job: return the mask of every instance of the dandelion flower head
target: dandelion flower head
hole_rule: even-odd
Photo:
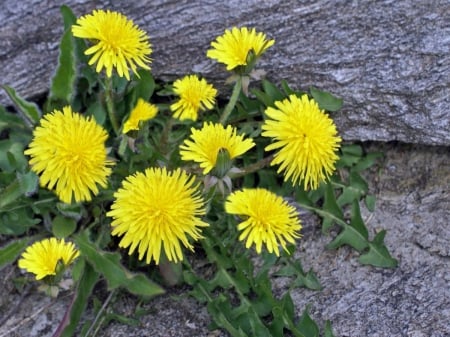
[[[125,248],[129,247],[129,255],[137,249],[141,261],[146,254],[146,263],[150,263],[152,259],[158,265],[163,248],[167,260],[177,262],[183,259],[181,244],[193,251],[193,247],[188,238],[197,240],[201,238],[201,227],[209,226],[199,218],[205,214],[204,202],[195,184],[195,177],[190,176],[180,169],[173,171],[168,171],[164,168],[148,168],[143,172],[139,172],[127,177],[123,182],[121,188],[114,194],[115,200],[106,216],[112,217],[112,235],[122,236],[119,246]]]
[[[75,112],[68,106],[61,111],[56,110],[43,116],[40,123],[33,132],[33,137],[28,149],[23,152],[31,157],[29,161],[32,171],[40,175],[40,184],[51,190],[54,189],[59,199],[66,203],[72,203],[72,196],[76,202],[92,200],[91,191],[95,196],[99,191],[97,184],[103,187],[107,187],[107,178],[111,173],[110,165],[114,163],[107,159],[107,151],[104,144],[108,136],[106,131],[91,118],[87,118]]]
[[[214,107],[217,90],[204,79],[200,79],[195,75],[188,75],[175,81],[173,85],[174,93],[179,96],[179,100],[170,106],[171,111],[174,113],[173,117],[182,120],[190,119],[196,121],[198,117],[198,112],[201,110],[210,110]]]
[[[35,274],[37,280],[43,279],[44,277],[56,275],[58,264],[61,263],[65,266],[69,265],[79,256],[79,252],[71,242],[65,242],[64,239],[59,240],[55,238],[49,238],[34,243],[25,250],[18,262],[19,267],[31,273]]]
[[[245,153],[255,145],[252,139],[244,139],[244,135],[237,135],[237,130],[233,127],[229,125],[225,128],[222,124],[209,123],[205,122],[200,130],[191,127],[191,134],[190,139],[186,139],[180,147],[180,153],[182,160],[187,161],[191,160],[198,163],[203,170],[203,174],[207,174],[215,167],[218,153],[222,149],[226,149],[232,159]]]
[[[89,39],[94,44],[84,52],[87,55],[93,55],[89,61],[89,66],[97,63],[95,71],[100,72],[105,68],[107,77],[111,77],[113,68],[115,68],[119,76],[130,80],[129,67],[136,75],[138,66],[144,69],[151,70],[148,65],[151,61],[149,56],[152,52],[151,46],[148,35],[124,15],[115,11],[94,10],[92,14],[88,14],[77,19],[76,24],[72,26],[72,32],[75,37]]]
[[[240,241],[246,240],[246,248],[250,248],[255,243],[257,253],[261,253],[263,243],[270,253],[274,253],[279,257],[279,244],[287,251],[286,243],[295,243],[295,239],[301,237],[298,233],[302,227],[300,223],[296,209],[274,193],[262,188],[255,189],[245,189],[234,192],[228,196],[225,205],[225,211],[230,214],[235,214],[240,216],[244,220],[238,226],[238,230],[242,232],[239,237]]]
[[[291,179],[293,184],[303,182],[305,190],[310,188],[317,189],[320,182],[325,181],[335,171],[335,164],[338,159],[336,152],[340,148],[341,139],[337,134],[337,129],[332,119],[320,109],[316,101],[310,99],[306,94],[300,97],[291,94],[286,100],[274,102],[276,107],[268,107],[265,112],[267,118],[262,127],[262,136],[272,138],[272,143],[265,148],[266,151],[277,150],[270,165],[279,165],[278,173],[284,171],[284,181]]]
[[[155,117],[158,111],[158,109],[155,105],[145,101],[141,98],[139,98],[137,103],[135,107],[131,112],[129,117],[124,124],[123,129],[124,134],[131,130],[139,130],[139,123],[142,121],[146,121]]]
[[[249,30],[247,27],[238,28],[234,27],[230,30],[226,29],[224,34],[211,43],[212,49],[207,50],[207,57],[214,59],[221,63],[225,64],[227,70],[231,70],[239,66],[246,66],[248,61],[248,56],[249,52],[253,52],[256,58],[260,57],[266,50],[274,44],[275,40],[267,40],[265,34],[261,32],[257,32],[254,28]]]

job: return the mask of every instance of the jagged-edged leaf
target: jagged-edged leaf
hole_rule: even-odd
[[[310,91],[312,96],[318,103],[320,108],[329,111],[333,112],[337,111],[342,108],[343,101],[341,98],[337,98],[337,97],[328,92],[322,91],[317,89],[313,87],[310,87]]]
[[[317,325],[314,320],[310,317],[308,311],[308,306],[304,311],[297,326],[297,329],[306,337],[319,337],[319,329]]]
[[[119,253],[111,253],[102,251],[89,240],[85,232],[75,237],[75,241],[78,247],[89,263],[91,263],[95,268],[95,270],[103,274],[107,281],[110,289],[114,289],[118,287],[124,287],[130,292],[134,294],[149,297],[155,296],[164,293],[164,290],[158,285],[150,280],[142,274],[134,274],[125,269],[120,262],[121,257]]]
[[[347,204],[351,204],[353,201],[358,200],[367,193],[368,189],[368,185],[366,181],[356,172],[351,172],[349,176],[349,181],[348,186],[344,186],[341,194],[337,200],[337,204],[341,207]]]
[[[360,263],[368,265],[372,265],[378,267],[391,268],[395,268],[398,264],[397,260],[391,256],[387,248],[384,243],[384,238],[387,231],[383,230],[376,234],[376,235],[372,242],[369,242],[369,248],[368,252],[360,256],[359,261]]]
[[[261,102],[267,107],[273,105],[274,101],[269,95],[262,91],[258,89],[251,89],[250,92]]]
[[[3,88],[19,110],[23,115],[28,126],[32,126],[37,124],[42,115],[42,113],[38,107],[35,103],[29,102],[16,93],[16,91],[11,87],[3,84]]]
[[[13,263],[27,246],[31,239],[30,237],[27,237],[19,239],[10,242],[5,246],[0,248],[0,270],[1,270],[7,265]]]
[[[361,217],[358,201],[354,200],[352,207],[351,218],[350,224],[345,225],[342,231],[338,234],[334,240],[327,245],[327,249],[335,249],[341,246],[346,244],[354,248],[359,251],[364,250],[368,245],[368,232],[366,227]]]
[[[374,153],[369,153],[367,154],[358,161],[351,169],[351,171],[356,172],[361,172],[374,165],[379,158],[383,157],[383,154],[380,152],[372,152]]]
[[[28,197],[36,193],[38,189],[39,185],[39,178],[34,172],[30,171],[29,172],[22,174],[17,174],[17,178],[22,194]]]

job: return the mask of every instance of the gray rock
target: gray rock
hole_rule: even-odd
[[[312,85],[344,98],[344,107],[335,117],[345,140],[397,140],[409,143],[450,145],[450,35],[450,3],[445,0],[321,1],[224,1],[220,2],[183,0],[177,1],[127,2],[67,0],[77,15],[83,15],[96,8],[119,10],[128,16],[149,33],[154,47],[153,72],[157,78],[174,79],[187,73],[200,73],[224,90],[223,81],[227,77],[223,67],[206,58],[205,54],[211,42],[227,28],[245,25],[255,27],[277,41],[263,58],[260,66],[267,71],[269,78],[278,81],[285,79],[294,87],[305,89]],[[0,12],[0,67],[3,71],[0,82],[15,87],[23,97],[36,97],[46,91],[57,60],[57,46],[62,33],[62,23],[56,2],[30,0],[18,2],[3,1]],[[0,104],[10,104],[4,93],[0,91]]]

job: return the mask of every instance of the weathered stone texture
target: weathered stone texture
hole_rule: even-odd
[[[136,1],[124,2],[100,0],[67,0],[77,15],[83,15],[95,8],[119,10],[127,15],[149,33],[154,47],[153,71],[156,76],[165,79],[173,79],[187,73],[198,72],[223,88],[224,68],[205,57],[210,42],[226,28],[245,25],[255,27],[277,41],[262,59],[261,66],[272,80],[286,79],[294,87],[305,89],[313,85],[343,97],[345,101],[342,111],[336,115],[337,125],[346,140],[399,140],[404,142],[440,145],[450,145],[450,20],[450,3],[444,0],[358,1],[277,1],[273,0],[229,1]],[[29,0],[18,2],[3,1],[0,11],[0,67],[3,73],[0,82],[14,86],[23,96],[32,97],[46,91],[57,60],[57,47],[62,31],[58,2]],[[5,94],[0,92],[0,104],[10,104]]]

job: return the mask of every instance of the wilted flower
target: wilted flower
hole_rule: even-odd
[[[262,136],[273,138],[273,143],[266,147],[265,151],[278,150],[270,165],[280,164],[278,172],[284,171],[285,181],[291,179],[293,184],[303,182],[305,190],[309,188],[317,189],[320,183],[328,178],[335,169],[335,163],[338,159],[336,152],[339,148],[341,139],[337,134],[336,126],[331,118],[321,110],[316,102],[305,94],[300,98],[292,94],[286,100],[275,102],[276,108],[268,107],[265,112],[267,118],[262,127]]]
[[[171,172],[163,168],[148,168],[143,173],[139,172],[127,177],[123,182],[121,188],[114,194],[115,200],[107,215],[113,218],[112,224],[112,235],[122,236],[119,246],[124,248],[129,247],[129,255],[137,249],[141,261],[146,254],[146,262],[150,263],[153,259],[158,265],[163,248],[168,260],[176,262],[182,260],[183,256],[180,243],[192,251],[193,247],[189,241],[189,237],[195,240],[201,239],[201,231],[199,227],[209,226],[199,218],[205,214],[204,202],[195,185],[195,177],[188,175],[179,169]]]
[[[80,17],[72,27],[72,32],[75,37],[89,39],[94,45],[85,51],[85,55],[93,55],[89,61],[89,66],[97,62],[96,71],[99,72],[104,68],[106,69],[106,75],[111,78],[114,67],[120,77],[125,76],[128,81],[130,79],[129,72],[129,66],[133,73],[137,74],[137,66],[147,70],[151,69],[148,65],[151,61],[149,56],[152,52],[151,46],[148,35],[142,30],[137,27],[134,23],[121,13],[111,11],[95,10],[90,14]]]
[[[64,203],[71,203],[73,196],[76,202],[92,200],[91,191],[95,196],[99,192],[97,184],[103,187],[107,187],[107,177],[111,174],[111,170],[108,166],[114,163],[107,159],[107,152],[105,146],[105,142],[108,136],[106,131],[91,118],[87,118],[75,112],[68,106],[61,111],[56,110],[43,116],[41,123],[33,132],[33,139],[25,153],[31,157],[29,161],[32,171],[40,175],[40,184],[51,190],[55,189],[56,194]]]
[[[135,107],[131,112],[129,117],[124,124],[122,133],[126,133],[131,130],[139,130],[139,123],[151,119],[157,115],[158,109],[155,105],[145,101],[141,98],[139,98],[137,103]]]
[[[43,279],[47,276],[55,276],[59,272],[69,265],[79,256],[79,252],[71,242],[65,242],[64,239],[59,240],[55,238],[49,238],[36,242],[27,248],[18,262],[19,267],[31,273],[35,274],[37,280]]]
[[[279,257],[279,250],[278,245],[281,245],[287,252],[286,243],[295,243],[295,239],[301,236],[297,233],[302,227],[295,207],[290,205],[280,197],[265,189],[258,188],[254,189],[245,189],[234,192],[228,196],[225,205],[226,213],[238,215],[244,219],[238,226],[238,230],[242,232],[239,237],[240,241],[246,240],[246,249],[255,244],[257,253],[261,253],[263,243],[271,254],[273,252]]]
[[[170,108],[174,113],[173,117],[182,120],[190,119],[196,121],[198,117],[198,111],[203,110],[212,109],[215,103],[215,97],[217,93],[216,89],[204,79],[200,79],[195,75],[189,75],[175,81],[173,85],[174,93],[180,97],[178,101],[172,104]]]

